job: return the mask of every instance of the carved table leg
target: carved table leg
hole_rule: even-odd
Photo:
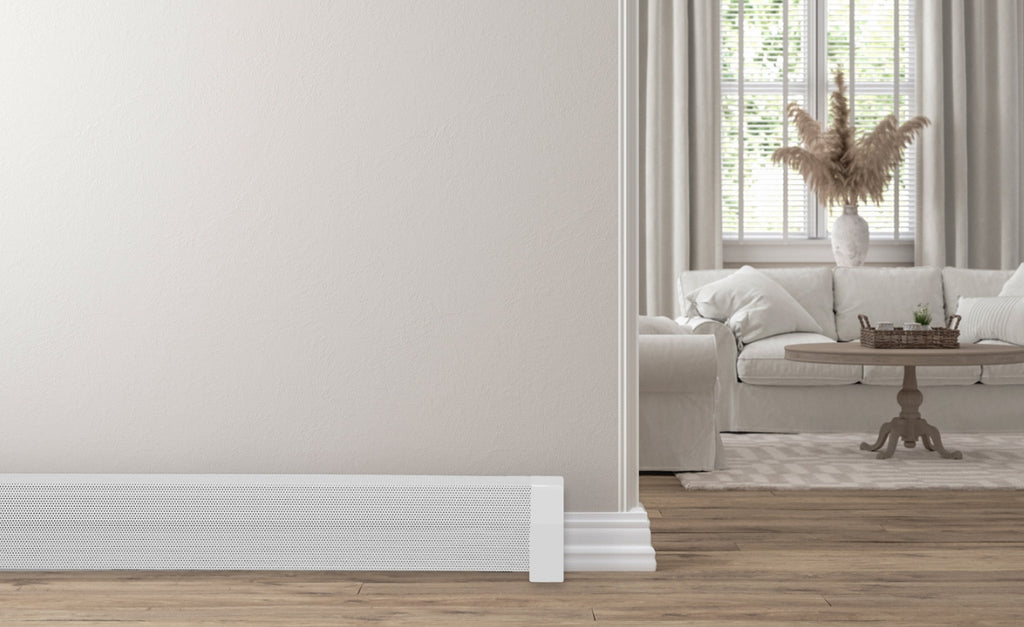
[[[879,431],[878,437],[873,445],[863,441],[860,446],[861,450],[865,450],[876,451],[880,449],[892,431],[892,426],[891,421],[889,422],[883,423]]]
[[[929,443],[933,446],[927,448],[937,452],[944,458],[953,459],[962,459],[962,452],[958,450],[950,451],[943,447],[938,429],[922,419],[924,431],[922,435],[922,440],[927,447]]]
[[[874,444],[869,444],[863,441],[860,446],[861,450],[879,451],[884,446],[886,447],[875,456],[879,459],[885,459],[893,456],[896,448],[901,436],[906,432],[907,428],[906,419],[902,417],[896,417],[882,425],[878,438]]]
[[[903,439],[905,447],[913,449],[919,437],[928,451],[937,451],[943,458],[962,459],[962,453],[958,451],[949,451],[943,447],[938,429],[922,419],[919,410],[923,400],[923,395],[917,387],[916,366],[908,365],[904,367],[903,385],[896,398],[901,408],[900,415],[881,426],[878,438],[874,444],[863,443],[859,446],[863,450],[878,451],[888,439],[887,447],[876,455],[878,459],[890,458],[894,453],[899,440]]]

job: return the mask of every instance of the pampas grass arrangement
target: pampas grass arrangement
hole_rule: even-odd
[[[787,105],[787,116],[795,124],[802,146],[781,147],[773,153],[772,163],[781,163],[798,171],[823,205],[856,205],[859,201],[880,203],[895,170],[903,162],[905,150],[931,120],[923,116],[917,116],[899,125],[894,115],[886,116],[869,134],[858,134],[850,119],[850,112],[843,72],[837,68],[835,75],[836,90],[830,94],[831,126],[823,132],[820,123],[794,102]]]

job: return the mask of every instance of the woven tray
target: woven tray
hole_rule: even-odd
[[[862,314],[858,316],[861,326],[861,345],[867,348],[884,349],[913,348],[958,348],[960,316],[956,315],[951,316],[946,327],[933,328],[929,330],[905,330],[899,326],[892,330],[879,330],[872,327],[867,316]]]

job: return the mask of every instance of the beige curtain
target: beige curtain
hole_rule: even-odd
[[[918,213],[916,231],[915,264],[977,268],[1015,268],[1024,258],[1024,87],[1024,3],[1017,0],[918,0],[916,7],[918,42],[918,93],[921,112],[934,122],[920,138]]]
[[[717,0],[642,0],[640,4],[640,84],[641,166],[642,179],[640,209],[640,309],[643,314],[677,317],[680,313],[675,291],[676,277],[681,270],[722,267],[720,164],[719,9]]]

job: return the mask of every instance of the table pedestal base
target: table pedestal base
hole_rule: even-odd
[[[897,417],[882,425],[878,438],[873,445],[863,441],[859,447],[863,450],[878,451],[884,446],[886,447],[877,454],[877,459],[885,459],[893,456],[899,440],[903,439],[905,447],[912,448],[916,446],[916,440],[920,438],[924,447],[928,450],[938,452],[943,458],[962,459],[962,451],[949,451],[943,447],[938,429],[920,418],[913,420],[902,417]]]
[[[917,387],[916,366],[908,365],[904,367],[903,385],[896,398],[901,408],[900,415],[885,423],[881,427],[875,444],[862,443],[859,447],[863,450],[879,451],[884,446],[886,447],[877,454],[878,459],[892,458],[899,440],[903,439],[905,447],[912,448],[916,446],[917,439],[920,438],[926,450],[938,452],[943,458],[962,459],[962,453],[958,451],[949,451],[943,447],[938,429],[922,418],[919,411],[924,396]]]

